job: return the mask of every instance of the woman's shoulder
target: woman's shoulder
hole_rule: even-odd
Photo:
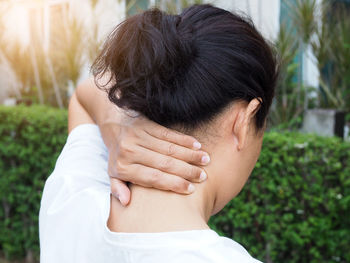
[[[252,257],[247,250],[247,249],[237,242],[229,238],[220,236],[217,243],[216,244],[216,248],[215,248],[219,253],[232,260],[232,261],[229,262],[256,263],[260,263],[262,262]]]

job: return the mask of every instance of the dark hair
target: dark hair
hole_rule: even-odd
[[[277,74],[276,62],[270,47],[251,22],[239,16],[219,8],[208,5],[194,5],[185,10],[179,15],[172,15],[153,9],[131,17],[122,22],[108,37],[100,54],[92,66],[92,70],[96,81],[106,73],[110,75],[111,85],[102,85],[98,82],[98,86],[106,88],[110,100],[120,107],[137,111],[153,121],[165,126],[179,125],[188,129],[196,128],[197,126],[210,120],[223,110],[228,104],[236,100],[248,101],[259,97],[261,104],[256,116],[256,124],[259,129],[263,126],[272,101]]]

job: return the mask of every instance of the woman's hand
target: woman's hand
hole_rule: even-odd
[[[111,178],[111,193],[118,198],[122,205],[127,205],[130,200],[130,191],[125,182],[129,182],[147,187],[151,187],[164,190],[168,190],[183,194],[191,194],[194,190],[194,186],[190,182],[203,182],[207,177],[204,170],[194,165],[205,165],[209,163],[210,159],[207,153],[200,151],[201,145],[197,140],[191,137],[166,128],[144,118],[137,117],[137,118],[128,117],[121,122],[105,122],[100,125],[100,129],[105,141],[109,150],[109,164],[108,171]]]
[[[77,100],[91,118],[100,128],[103,139],[109,151],[109,166],[108,170],[111,178],[111,191],[114,196],[118,197],[122,205],[127,205],[130,200],[130,191],[125,182],[129,182],[147,187],[152,187],[164,190],[168,190],[184,194],[188,194],[194,191],[194,186],[189,182],[198,182],[206,180],[206,175],[203,170],[195,165],[204,165],[209,163],[210,159],[207,153],[199,150],[201,147],[200,143],[192,137],[173,131],[143,118],[137,117],[131,117],[125,114],[125,112],[109,101],[106,93],[102,90],[97,88],[93,79],[89,79],[80,84],[77,88],[75,96]]]

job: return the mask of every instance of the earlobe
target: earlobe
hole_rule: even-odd
[[[239,143],[238,139],[235,135],[233,136],[234,144],[237,148],[238,152],[240,150],[239,147]]]

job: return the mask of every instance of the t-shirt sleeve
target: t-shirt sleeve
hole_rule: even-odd
[[[97,125],[91,124],[82,124],[72,130],[68,137],[65,145],[56,163],[55,169],[48,180],[64,182],[64,186],[72,191],[82,190],[84,188],[105,187],[109,187],[109,179],[107,171],[108,165],[108,151],[104,143]]]
[[[107,165],[108,152],[106,147],[101,136],[98,126],[93,124],[83,124],[78,126],[72,130],[68,137],[65,145],[57,161],[56,165],[55,170],[65,170],[74,171],[76,170],[89,172],[89,174],[97,168],[99,171]]]
[[[75,260],[80,257],[77,251],[86,251],[89,244],[97,244],[101,238],[101,233],[109,214],[110,182],[107,171],[108,161],[108,152],[103,142],[99,129],[96,125],[88,124],[83,124],[72,130],[68,137],[65,145],[58,159],[54,170],[47,180],[43,192],[39,217],[41,258],[43,262],[88,262]]]

